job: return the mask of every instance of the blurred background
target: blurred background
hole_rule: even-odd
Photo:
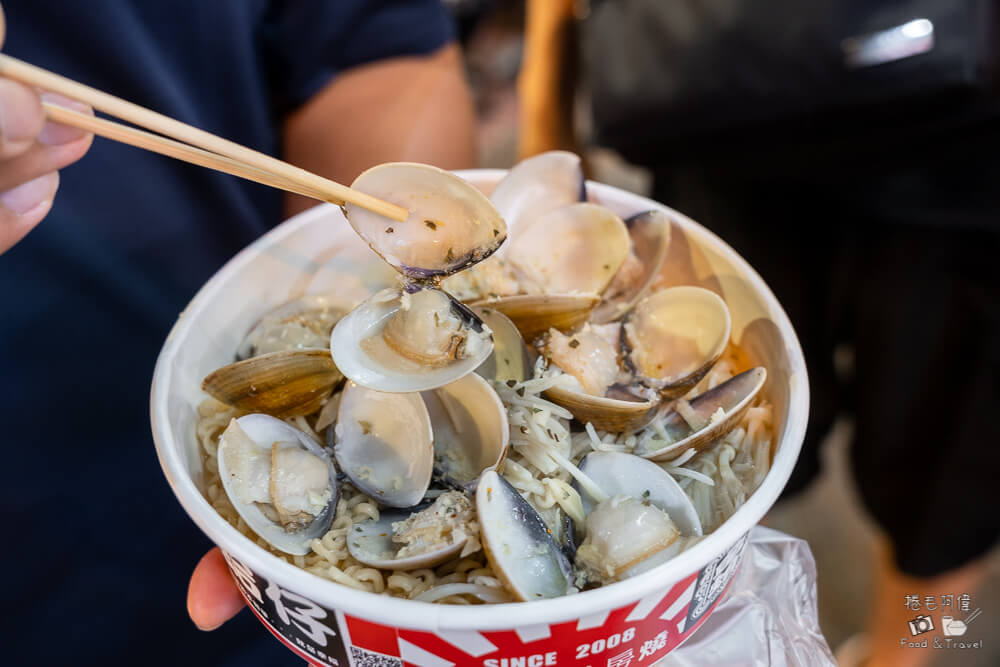
[[[861,153],[833,156],[827,145],[850,133],[899,156],[912,134],[893,135],[892,126],[900,124],[899,102],[872,95],[872,87],[882,86],[881,73],[865,82],[858,99],[824,100],[824,95],[854,94],[858,86],[831,92],[817,80],[839,87],[843,74],[806,63],[790,73],[790,89],[770,91],[777,107],[785,100],[806,110],[783,117],[768,107],[746,111],[759,116],[741,128],[724,113],[705,120],[702,127],[645,137],[655,148],[641,151],[622,137],[614,115],[601,107],[634,92],[634,86],[615,91],[613,77],[627,78],[627,71],[587,72],[588,46],[580,40],[609,40],[589,24],[599,8],[607,18],[620,3],[561,0],[446,0],[459,24],[479,120],[478,166],[505,168],[544,149],[565,148],[582,154],[590,178],[659,199],[713,228],[713,224],[685,206],[692,198],[673,199],[671,188],[656,188],[657,172],[675,165],[679,173],[690,174],[692,161],[707,171],[706,161],[687,159],[696,141],[701,152],[744,160],[756,151],[777,151],[785,160],[789,144],[808,143],[814,153],[787,158],[797,165],[827,163],[826,169],[854,169],[865,179]],[[865,507],[851,472],[853,463],[850,444],[855,430],[854,410],[849,401],[828,404],[822,396],[814,396],[814,412],[823,413],[810,425],[815,463],[805,462],[810,474],[792,484],[794,492],[771,511],[765,524],[809,541],[819,569],[819,622],[833,650],[864,634],[874,612],[877,569],[885,537]],[[947,153],[933,138],[956,97],[967,100],[967,86],[948,77],[946,64],[940,64],[940,81],[921,80],[893,94],[902,99],[925,151]],[[960,652],[925,651],[932,665],[999,665],[1000,649],[989,630],[1000,629],[1000,551],[994,548],[986,560],[985,573],[974,594],[974,606],[984,610],[979,636],[987,636],[983,649]],[[892,35],[876,33],[839,44],[843,58],[859,67],[910,57],[930,48],[924,24],[910,24],[911,44],[885,45]],[[711,25],[720,17],[704,16],[729,3],[706,2],[699,18],[695,3],[676,3],[691,21],[670,37],[692,49],[698,48],[698,25]],[[850,385],[855,373],[855,351],[851,342],[835,342],[826,361],[832,370],[831,383]],[[926,479],[931,473],[908,480],[913,495],[941,487]],[[988,219],[1000,219],[991,199],[968,207]],[[995,14],[973,16],[990,41],[995,27]],[[671,150],[684,157],[663,167],[649,154]],[[947,27],[951,10],[964,3],[922,3],[932,9],[948,5],[938,25]],[[715,231],[747,257],[747,249],[724,227]],[[815,36],[788,17],[788,31],[806,40]],[[957,481],[948,494],[934,500],[943,504],[966,493]],[[886,480],[895,486],[906,473],[902,468],[885,469]],[[956,48],[939,27],[937,53]],[[635,39],[655,39],[657,28],[646,26]],[[775,276],[749,258],[773,288]],[[945,531],[938,547],[943,554],[953,548]],[[747,159],[746,167],[780,170],[764,159],[756,166]],[[625,66],[624,57],[609,57],[608,69]],[[890,75],[904,81],[909,73],[897,65]],[[779,44],[756,56],[772,56],[789,44]],[[797,322],[794,306],[789,312],[799,331],[812,325]],[[628,161],[617,148],[621,147],[645,165]],[[647,79],[652,98],[665,94]],[[640,121],[633,133],[652,135]],[[840,3],[857,13],[862,3]],[[892,206],[894,199],[879,196],[872,199]],[[751,66],[742,81],[761,73]],[[859,664],[856,653],[840,664]],[[948,591],[912,590],[922,596]],[[701,91],[710,97],[713,92],[711,80]],[[673,92],[684,91],[684,84],[675,82]],[[604,99],[594,100],[593,84]],[[808,97],[818,108],[805,108]],[[609,127],[595,127],[595,117]],[[906,191],[911,205],[915,191]],[[980,511],[991,512],[985,500]],[[756,92],[766,92],[766,82]]]

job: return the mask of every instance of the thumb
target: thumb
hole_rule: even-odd
[[[207,631],[214,630],[233,617],[241,610],[245,603],[229,573],[220,549],[216,546],[200,560],[193,573],[190,581],[187,600],[187,607],[190,618],[199,629]]]

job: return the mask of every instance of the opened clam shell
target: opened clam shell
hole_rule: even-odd
[[[664,470],[652,462],[630,454],[613,452],[592,452],[580,462],[579,468],[600,490],[606,497],[594,498],[575,482],[574,486],[581,491],[581,501],[586,515],[585,538],[577,550],[576,565],[587,571],[588,575],[604,583],[621,580],[664,562],[678,553],[684,546],[683,538],[702,536],[702,526],[693,503],[676,481]]]
[[[381,510],[378,519],[355,523],[347,534],[347,548],[355,559],[364,564],[382,569],[403,571],[435,566],[461,554],[469,542],[468,525],[474,521],[473,504],[466,496],[457,492],[447,492],[432,502],[427,502],[406,510]]]
[[[670,218],[663,211],[651,210],[631,216],[624,221],[631,241],[629,255],[602,295],[602,302],[594,309],[589,321],[596,323],[605,323],[617,320],[634,306],[649,290],[659,277],[669,248],[671,229]]]
[[[609,497],[623,495],[647,501],[668,513],[683,535],[690,536],[702,536],[702,526],[696,510],[691,500],[671,475],[653,462],[631,454],[615,452],[593,452],[586,455],[577,467],[586,475]],[[597,504],[584,489],[580,494],[585,514],[589,514]]]
[[[569,589],[572,573],[571,565],[563,552],[555,543],[545,523],[533,508],[510,484],[494,471],[488,471],[481,477],[476,494],[476,507],[480,523],[481,539],[488,560],[509,591],[522,601],[556,597],[566,594]]]
[[[512,240],[531,223],[551,210],[577,202],[586,200],[585,181],[580,157],[567,151],[550,151],[526,159],[515,165],[495,187],[490,199],[509,227]],[[508,254],[510,249],[504,248],[500,254]]]
[[[421,286],[408,286],[406,290],[386,289],[376,294],[338,322],[331,334],[331,354],[340,371],[354,383],[383,392],[417,392],[442,386],[472,372],[488,358],[492,351],[492,335],[488,327],[466,306],[443,291]]]
[[[506,456],[509,442],[509,424],[505,407],[497,394],[487,381],[474,373],[442,387],[421,394],[430,416],[433,433],[434,465],[435,473],[445,484],[473,492],[481,475],[486,471],[498,469]]]
[[[621,344],[625,365],[633,374],[638,383],[653,390],[664,398],[675,398],[683,395],[705,376],[720,357],[728,344],[731,330],[731,317],[724,301],[711,290],[691,286],[680,286],[660,290],[642,299],[626,316],[622,323]]]
[[[541,295],[525,294],[473,301],[471,305],[475,307],[493,309],[503,314],[513,322],[525,340],[530,341],[552,328],[562,331],[571,330],[585,323],[594,307],[599,303],[599,297],[595,295],[581,294],[568,295],[564,294]]]
[[[458,176],[432,166],[415,163],[389,163],[372,167],[357,177],[352,188],[409,209],[407,221],[398,222],[350,203],[344,204],[345,215],[354,229],[386,262],[405,275],[416,278],[448,275],[478,262],[495,252],[507,237],[507,228],[504,220],[491,203],[481,192]]]
[[[354,486],[383,505],[394,507],[411,507],[419,502],[430,485],[434,455],[431,423],[427,408],[418,393],[383,393],[349,382],[341,393],[337,422],[334,427],[334,453],[338,464]]]
[[[619,383],[626,380],[618,363],[619,325],[587,325],[568,336],[550,330],[538,346],[550,363],[564,372],[566,381],[545,391],[546,398],[568,409],[579,422],[593,424],[595,428],[610,432],[634,431],[645,425],[655,414],[658,400],[640,398],[623,389]]]
[[[767,375],[765,367],[757,367],[738,374],[690,400],[689,404],[690,412],[686,418],[676,411],[669,413],[663,420],[664,430],[672,442],[653,449],[643,449],[656,441],[640,442],[634,454],[651,460],[662,461],[676,458],[692,447],[700,451],[733,430],[741,421],[764,385]],[[692,425],[689,420],[699,422]]]
[[[202,389],[215,398],[242,411],[266,413],[278,417],[286,417],[311,414],[320,408],[344,377],[334,363],[328,349],[282,350],[260,355],[219,368],[203,380]]]
[[[311,551],[310,543],[327,532],[335,514],[338,496],[335,467],[327,451],[301,431],[270,415],[252,414],[231,421],[219,440],[218,467],[222,486],[237,512],[257,534],[281,551],[295,555],[305,555]]]
[[[507,258],[527,282],[539,288],[544,294],[601,294],[624,263],[629,253],[630,238],[624,222],[610,210],[599,205],[583,202],[555,209],[533,221],[511,241]]]
[[[487,307],[477,306],[471,308],[483,321],[493,333],[493,350],[490,356],[474,371],[488,380],[506,381],[511,380],[520,382],[529,378],[532,373],[531,354],[520,332],[511,319],[497,310]]]
[[[338,320],[357,305],[357,301],[338,294],[310,294],[283,304],[264,315],[254,326],[240,344],[237,351],[237,359],[241,360],[273,352],[297,349],[324,349],[328,347],[330,332]]]

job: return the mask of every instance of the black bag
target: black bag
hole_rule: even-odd
[[[844,118],[891,112],[888,123],[899,122],[898,110],[910,100],[954,93],[984,97],[995,88],[1000,50],[997,0],[590,0],[588,15],[580,23],[580,47],[591,96],[597,142],[619,149],[631,160],[648,163],[652,155],[710,134],[717,139],[726,133],[742,137],[756,130],[772,134],[820,133],[824,115],[837,118],[842,127]]]

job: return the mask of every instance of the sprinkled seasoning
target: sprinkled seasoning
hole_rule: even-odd
[[[569,346],[574,349],[578,347],[579,347],[580,343],[577,339],[573,338],[569,343]]]
[[[393,227],[387,227],[385,231],[385,233],[392,234],[390,233],[394,233],[394,231]]]
[[[426,219],[424,221],[425,226],[432,230],[436,230],[437,229],[437,225],[434,221]]]

